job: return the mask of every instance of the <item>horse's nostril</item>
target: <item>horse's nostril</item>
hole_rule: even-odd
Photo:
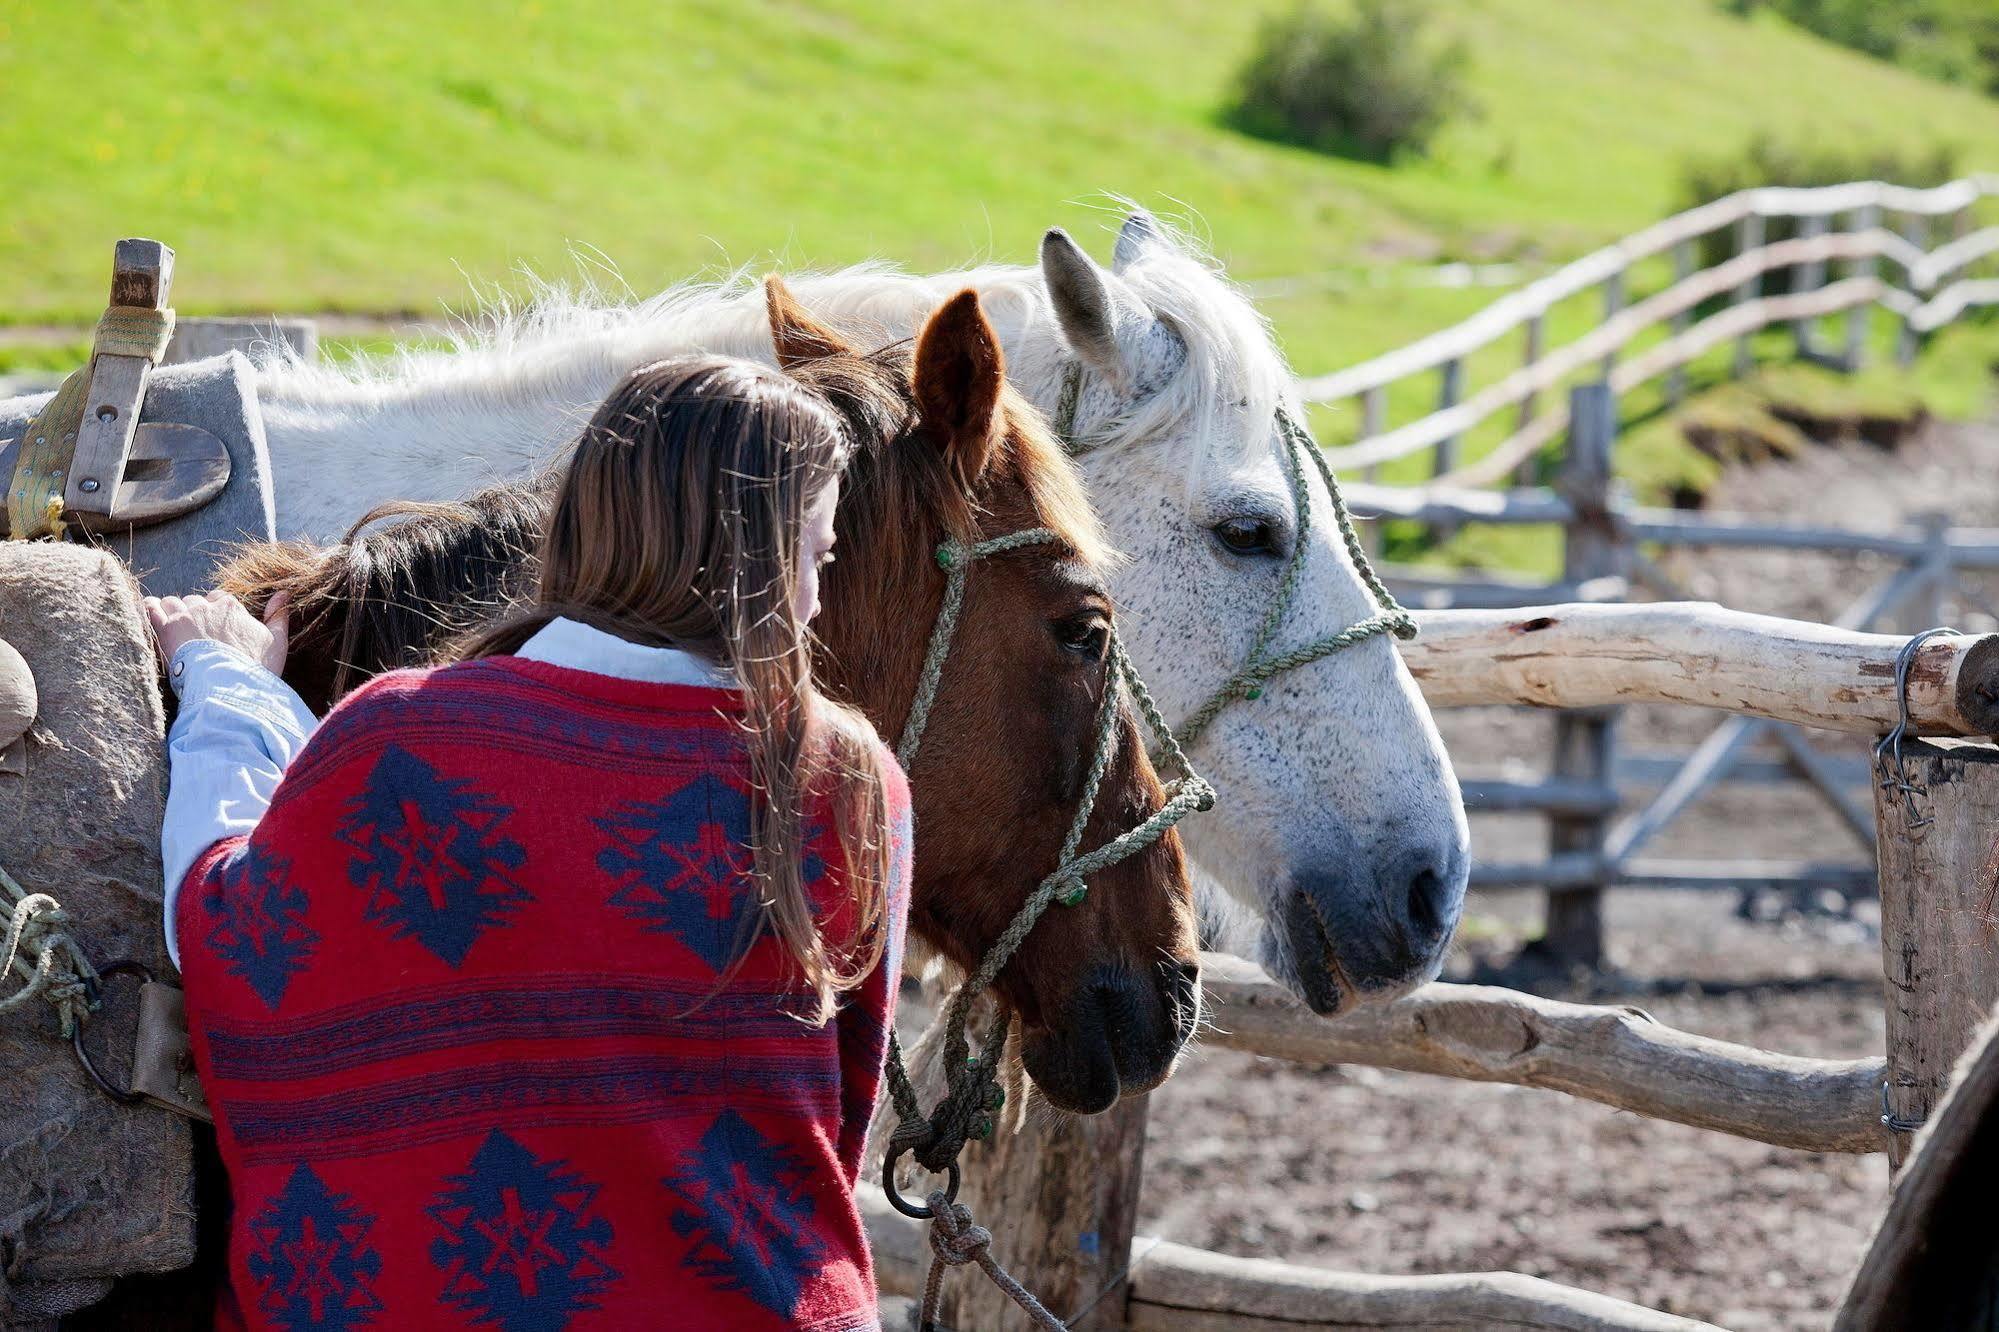
[[[1445,931],[1450,919],[1450,888],[1446,880],[1435,868],[1426,866],[1415,875],[1411,882],[1408,895],[1407,916],[1414,933],[1422,939],[1433,940]]]

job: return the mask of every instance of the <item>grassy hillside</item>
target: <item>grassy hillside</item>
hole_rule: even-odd
[[[1430,158],[1387,169],[1247,139],[1221,125],[1221,103],[1263,14],[1291,0],[1076,6],[1056,1],[598,0],[594,3],[346,0],[0,0],[0,160],[18,191],[0,215],[0,324],[81,323],[99,308],[111,239],[148,233],[179,248],[176,302],[183,311],[418,311],[468,304],[469,281],[509,283],[521,268],[571,272],[579,249],[600,253],[639,291],[734,264],[828,266],[879,256],[920,268],[1030,258],[1042,228],[1061,222],[1102,252],[1114,193],[1194,217],[1238,278],[1364,274],[1445,258],[1558,262],[1676,208],[1684,161],[1738,150],[1754,137],[1914,149],[1949,143],[1969,168],[1999,169],[1999,103],[1827,43],[1766,14],[1745,22],[1702,0],[1454,0],[1438,6],[1438,26],[1466,40],[1479,118],[1449,128]],[[1495,291],[1302,283],[1262,301],[1301,371],[1325,371],[1401,344],[1473,312]],[[1983,410],[1999,329],[1956,334],[1924,389],[1966,413]],[[1661,488],[1695,479],[1703,463],[1656,431],[1625,454],[1631,473]],[[62,366],[81,353],[75,334],[0,338],[0,369]],[[1593,295],[1555,312],[1550,337],[1566,338],[1597,318]],[[1397,393],[1392,420],[1420,413],[1434,389],[1418,381]],[[1474,361],[1474,384],[1515,364],[1510,343]],[[1352,431],[1351,414],[1324,410],[1316,422],[1328,439]],[[1547,533],[1517,551],[1519,562],[1546,563]],[[1473,456],[1504,431],[1498,424],[1465,443]],[[1641,420],[1657,407],[1640,393],[1626,411]]]
[[[1442,19],[1469,40],[1482,119],[1449,132],[1433,160],[1389,170],[1253,142],[1218,126],[1217,106],[1264,6],[1183,0],[1119,8],[1018,0],[1014,4],[635,0],[475,2],[0,0],[0,160],[27,190],[0,212],[0,312],[12,321],[85,318],[100,300],[108,241],[119,234],[157,234],[180,248],[183,309],[420,309],[464,300],[467,276],[503,280],[517,264],[564,269],[571,246],[597,246],[641,289],[723,263],[837,264],[876,255],[932,267],[980,257],[1025,258],[1051,221],[1092,230],[1106,190],[1197,211],[1235,272],[1247,278],[1435,256],[1565,255],[1669,209],[1683,156],[1734,148],[1756,128],[1907,143],[1951,139],[1971,162],[1999,164],[1999,105],[1830,45],[1769,19],[1745,23],[1692,0],[1453,0]],[[1316,295],[1273,303],[1300,364],[1315,369],[1430,329],[1481,297],[1427,292],[1359,302]]]

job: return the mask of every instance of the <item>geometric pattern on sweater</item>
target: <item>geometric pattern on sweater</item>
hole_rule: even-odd
[[[801,1279],[819,1267],[824,1253],[811,1222],[816,1203],[806,1189],[811,1170],[789,1147],[765,1137],[742,1115],[731,1109],[719,1113],[676,1173],[662,1182],[686,1207],[670,1218],[675,1233],[692,1241],[690,1268],[720,1290],[742,1293],[783,1318],[792,1315],[802,1289]]]
[[[214,922],[205,941],[209,949],[227,961],[229,972],[243,978],[269,1009],[277,1011],[292,978],[304,969],[321,938],[308,922],[308,894],[291,878],[289,862],[247,844],[235,854],[216,860],[200,889]]]
[[[642,922],[649,931],[673,935],[718,975],[747,942],[746,933],[758,913],[756,894],[745,889],[750,880],[750,796],[713,770],[703,770],[664,799],[624,803],[596,822],[607,841],[596,861],[615,886],[609,902]]]
[[[501,924],[530,894],[515,876],[527,857],[522,845],[501,830],[513,810],[475,788],[471,778],[444,778],[426,762],[400,747],[386,747],[345,812],[336,835],[357,851],[347,868],[350,882],[368,895],[363,918],[387,927],[394,938],[412,937],[440,959],[457,968],[482,931]]]
[[[503,1131],[493,1129],[482,1142],[463,1173],[453,1176],[427,1212],[444,1233],[430,1245],[431,1262],[444,1273],[443,1302],[466,1313],[477,1326],[496,1326],[504,1332],[563,1332],[577,1314],[597,1307],[596,1296],[619,1277],[607,1260],[613,1227],[594,1207],[599,1188],[561,1160],[543,1160]]]
[[[246,1262],[254,1284],[257,1309],[271,1327],[288,1332],[343,1332],[368,1326],[383,1308],[371,1287],[381,1268],[381,1256],[365,1241],[374,1219],[344,1195],[334,1193],[308,1165],[295,1168],[281,1193],[267,1204],[249,1225],[252,1247]]]

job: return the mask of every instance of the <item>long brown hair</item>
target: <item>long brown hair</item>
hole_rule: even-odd
[[[845,466],[852,450],[840,418],[821,399],[775,369],[719,356],[689,356],[648,365],[628,374],[601,404],[575,445],[541,541],[538,585],[528,608],[461,641],[453,654],[461,659],[513,652],[558,616],[589,623],[629,641],[688,650],[731,672],[739,683],[754,798],[751,847],[762,912],[818,997],[817,1022],[832,1016],[837,994],[858,984],[878,964],[883,948],[888,845],[886,805],[874,731],[859,714],[822,696],[811,677],[808,633],[794,606],[805,512]],[[802,878],[807,798],[829,799],[848,870],[851,928],[843,945],[829,946]],[[738,963],[755,936],[738,941]]]

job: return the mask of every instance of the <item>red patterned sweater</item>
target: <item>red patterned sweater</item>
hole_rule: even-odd
[[[717,983],[755,899],[746,868],[750,808],[738,702],[732,691],[634,681],[507,657],[381,678],[336,709],[292,765],[255,833],[219,843],[194,863],[175,910],[194,1055],[215,1116],[232,1195],[229,1278],[219,1323],[260,1329],[473,1328],[510,1332],[642,1328],[872,1328],[877,1321],[871,1264],[852,1190],[882,1070],[908,901],[908,796],[898,768],[884,755],[897,831],[889,955],[823,1029],[801,1022],[802,986],[775,938],[763,935],[725,986]],[[812,812],[806,869],[829,939],[849,931],[840,846],[823,807]]]

